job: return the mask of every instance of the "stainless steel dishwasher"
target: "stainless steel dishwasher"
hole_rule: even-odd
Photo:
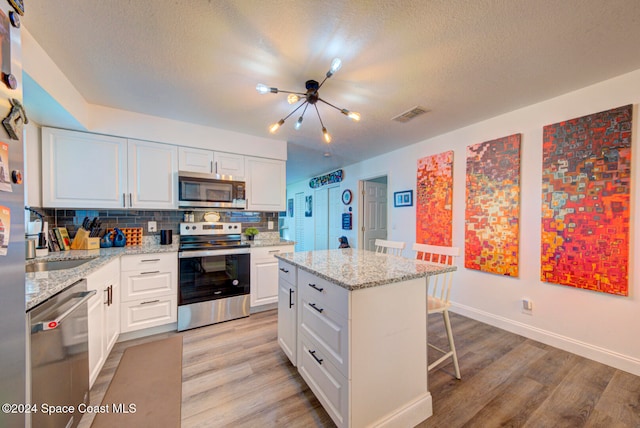
[[[53,297],[37,306],[28,312],[30,329],[31,404],[37,406],[37,412],[31,412],[31,427],[53,427],[68,428],[77,426],[83,414],[77,408],[82,403],[89,404],[89,391],[87,302],[97,291],[87,291],[87,282],[83,279],[73,284]]]

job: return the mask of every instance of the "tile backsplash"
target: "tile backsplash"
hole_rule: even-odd
[[[143,236],[158,235],[162,229],[171,229],[176,236],[179,232],[179,223],[183,222],[185,212],[194,212],[194,221],[204,221],[205,210],[199,211],[190,210],[180,211],[132,210],[102,210],[33,208],[44,215],[44,220],[48,222],[50,227],[66,227],[71,237],[75,236],[76,231],[82,224],[85,217],[92,219],[97,216],[101,222],[103,230],[116,227],[124,228],[143,227]],[[278,232],[278,212],[261,212],[233,211],[217,211],[220,215],[220,222],[241,222],[243,231],[248,226],[256,227],[261,232]],[[157,225],[157,232],[148,232],[148,221],[155,221]],[[273,221],[274,229],[268,230],[268,221]],[[31,221],[35,220],[36,216],[31,213]]]

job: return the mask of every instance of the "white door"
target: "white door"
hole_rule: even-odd
[[[343,235],[341,227],[342,204],[340,188],[336,186],[320,189],[314,191],[314,218],[315,240],[315,250],[334,249],[338,247],[338,237]]]
[[[375,247],[374,243],[376,239],[387,239],[387,184],[373,181],[364,181],[364,193],[363,197],[364,217],[363,222],[364,226],[363,235],[364,249],[373,251]]]
[[[177,191],[178,151],[177,146],[142,141],[128,140],[128,180],[129,190],[127,206],[131,208],[164,209],[175,209],[177,205]]]
[[[338,248],[339,244],[338,238],[344,234],[342,227],[342,215],[344,206],[342,202],[340,187],[336,186],[328,189],[329,212],[328,213],[328,248],[331,249]]]
[[[305,251],[305,241],[304,224],[305,218],[304,214],[305,210],[305,196],[303,192],[295,193],[294,209],[295,231],[295,251]]]
[[[329,215],[329,206],[328,189],[325,188],[314,190],[314,201],[313,199],[314,207],[313,212],[315,236],[315,250],[323,250],[328,249]]]

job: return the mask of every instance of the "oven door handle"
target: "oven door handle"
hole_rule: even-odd
[[[213,256],[220,256],[236,254],[250,254],[250,248],[232,248],[230,249],[208,250],[182,251],[178,253],[178,258],[191,258]]]

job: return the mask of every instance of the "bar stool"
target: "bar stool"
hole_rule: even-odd
[[[376,239],[374,245],[375,243],[375,253],[385,253],[390,255],[401,256],[402,252],[406,245],[406,242],[393,241],[378,239]]]
[[[443,317],[450,349],[447,351],[430,344],[427,345],[443,354],[439,359],[428,365],[428,370],[431,370],[449,358],[453,359],[456,379],[460,379],[461,377],[448,310],[450,306],[449,299],[453,276],[453,272],[428,277],[428,293],[427,300],[428,314],[437,313],[442,313]],[[455,258],[459,256],[460,252],[459,247],[446,247],[415,243],[412,248],[416,253],[416,258],[425,261],[436,264],[453,265]]]

